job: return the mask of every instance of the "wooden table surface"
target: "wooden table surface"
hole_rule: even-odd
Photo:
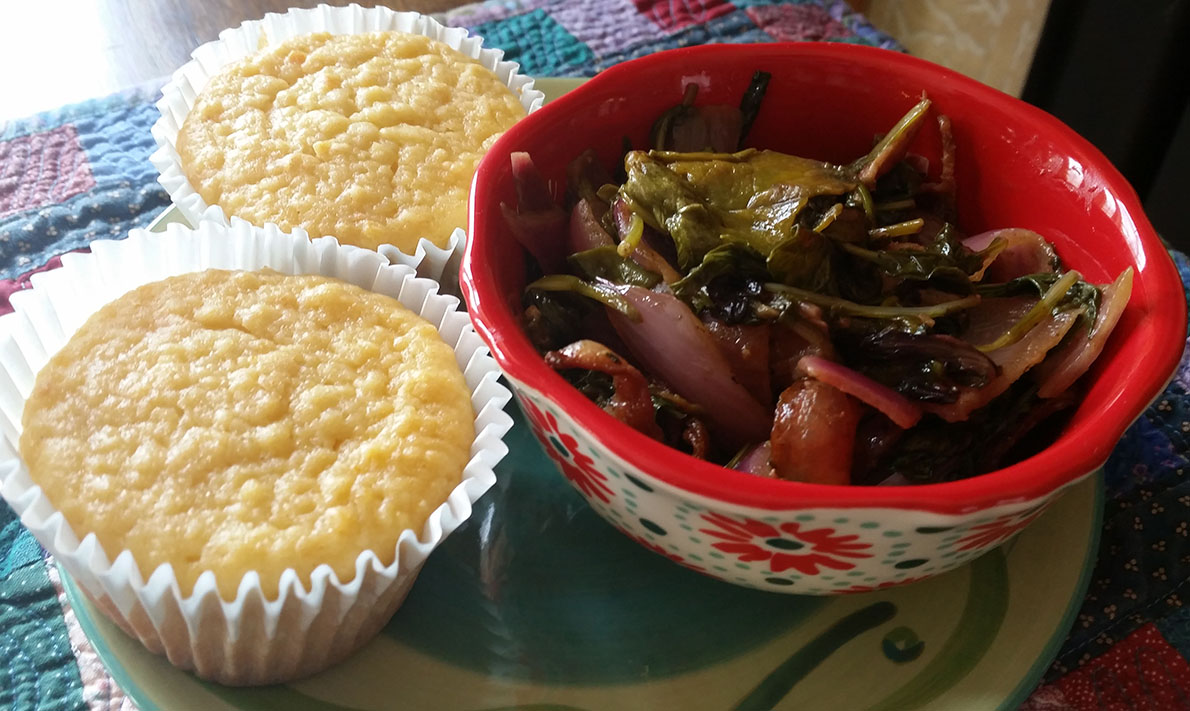
[[[188,60],[191,50],[215,38],[222,29],[293,7],[312,7],[318,4],[347,5],[349,0],[13,0],[0,4],[0,120],[11,119],[109,93],[167,76]],[[466,4],[466,0],[389,0],[385,2],[367,2],[361,3],[431,13]]]

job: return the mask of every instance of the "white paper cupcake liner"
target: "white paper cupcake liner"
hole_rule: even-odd
[[[513,423],[503,409],[512,395],[498,380],[499,370],[455,297],[441,295],[436,282],[416,277],[412,266],[388,263],[378,252],[338,244],[333,238],[314,239],[236,220],[229,227],[206,221],[194,231],[175,224],[159,235],[135,229],[126,240],[93,242],[91,254],[65,255],[62,268],[34,276],[32,289],[12,295],[14,313],[0,318],[0,492],[32,533],[107,615],[151,650],[202,677],[231,685],[275,683],[310,675],[338,661],[366,642],[386,623],[405,596],[429,553],[472,514],[472,505],[495,481],[494,466],[508,451],[502,439]],[[323,274],[393,297],[435,325],[445,341],[453,347],[471,393],[477,433],[460,483],[429,517],[421,532],[406,530],[399,535],[393,564],[385,566],[371,550],[357,556],[354,579],[342,583],[326,563],[313,569],[308,590],[292,568],[281,575],[277,600],[266,599],[256,572],[244,577],[232,602],[221,600],[211,571],[200,575],[190,596],[183,596],[171,565],[164,564],[145,575],[129,551],[106,552],[92,532],[80,538],[29,475],[18,453],[22,408],[33,387],[35,374],[83,322],[103,305],[138,286],[173,275],[210,268],[266,269],[293,274]]]
[[[381,31],[398,31],[426,36],[444,43],[494,72],[520,100],[527,114],[536,111],[544,102],[544,94],[534,87],[534,79],[519,73],[519,63],[503,60],[503,50],[483,47],[482,37],[469,35],[465,28],[446,27],[433,18],[413,12],[397,12],[385,7],[364,8],[353,4],[345,7],[318,6],[312,9],[292,9],[283,14],[269,13],[262,20],[249,21],[221,32],[218,39],[198,47],[192,54],[192,60],[176,70],[162,90],[162,98],[156,103],[161,115],[151,130],[159,148],[149,157],[159,172],[158,181],[169,194],[172,201],[192,226],[208,219],[226,225],[231,217],[218,206],[208,205],[184,175],[176,148],[177,135],[196,98],[209,79],[227,65],[251,55],[264,47],[310,33],[353,34]],[[446,248],[461,256],[465,233],[456,229]],[[401,252],[395,246],[387,245],[379,250],[391,259]],[[416,250],[441,250],[423,237]]]

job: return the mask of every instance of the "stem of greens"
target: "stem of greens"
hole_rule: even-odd
[[[882,238],[897,237],[915,234],[921,231],[924,225],[924,221],[921,217],[907,221],[869,230],[869,236],[877,239]]]
[[[824,231],[831,224],[842,214],[843,207],[842,203],[834,203],[829,210],[824,213],[818,223],[813,227],[813,231],[820,233]]]
[[[608,183],[603,185],[596,191],[596,195],[603,201],[610,204],[615,198],[619,190],[619,185]]]
[[[890,131],[883,136],[867,155],[859,160],[851,166],[854,173],[866,182],[875,182],[876,177],[874,169],[887,158],[886,153],[893,151],[896,145],[900,142],[908,139],[907,133],[916,130],[922,118],[929,109],[931,104],[929,100],[923,97],[908,113],[904,115]],[[864,173],[873,173],[868,176]]]
[[[625,258],[629,257],[639,244],[642,238],[644,230],[644,222],[638,213],[634,212],[630,219],[627,232],[624,236],[622,240],[617,246],[617,252],[621,257]]]
[[[607,285],[598,282],[590,283],[584,281],[573,275],[557,274],[552,274],[543,277],[526,286],[526,289],[537,289],[543,291],[571,291],[600,302],[618,311],[634,321],[640,321],[641,317],[637,309],[619,293]]]
[[[737,148],[742,148],[748,134],[757,116],[771,76],[768,72],[756,71],[753,76],[751,81],[743,96],[739,107],[741,114],[741,128]]]
[[[1035,305],[1016,323],[1006,332],[994,341],[988,344],[976,346],[980,351],[989,352],[1011,345],[1019,341],[1047,315],[1051,314],[1062,300],[1073,285],[1081,279],[1081,275],[1076,270],[1070,270],[1057,280]]]
[[[765,283],[765,289],[771,292],[789,296],[797,300],[815,304],[848,315],[886,319],[895,318],[907,318],[930,319],[941,317],[953,312],[973,307],[979,303],[981,298],[975,294],[959,299],[926,306],[909,307],[891,306],[872,306],[793,287],[778,283]]]
[[[916,207],[916,201],[912,198],[908,198],[903,200],[885,202],[875,204],[874,208],[876,212],[900,210],[905,209],[910,209]]]
[[[869,222],[876,222],[874,202],[872,197],[866,186],[861,183],[856,186],[856,190],[859,196],[861,204]]]
[[[649,150],[649,155],[658,161],[664,163],[683,161],[716,160],[724,162],[742,162],[758,152],[756,148],[745,148],[733,153],[718,153],[706,151],[693,151],[687,152],[663,150]]]

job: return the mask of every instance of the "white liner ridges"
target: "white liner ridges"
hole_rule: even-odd
[[[192,54],[192,59],[177,70],[162,90],[162,98],[156,103],[161,115],[151,130],[159,148],[149,157],[159,172],[158,180],[189,223],[196,226],[200,220],[211,220],[227,225],[230,217],[218,206],[209,206],[194,189],[182,172],[176,148],[177,135],[196,98],[209,79],[227,65],[251,55],[264,47],[310,33],[353,34],[381,31],[398,31],[423,35],[442,42],[477,61],[497,75],[520,100],[527,114],[536,111],[544,103],[544,94],[534,87],[534,79],[519,73],[519,63],[503,60],[503,50],[483,47],[482,37],[469,35],[465,28],[447,27],[430,17],[413,12],[397,12],[385,7],[364,8],[355,4],[344,7],[332,7],[324,4],[311,9],[292,9],[283,14],[270,13],[260,20],[249,21],[221,32],[218,39],[200,46]],[[462,230],[455,230],[444,250],[423,237],[416,248],[418,252],[436,250],[460,256],[466,236]],[[379,250],[392,260],[401,253],[394,246],[386,245]]]
[[[66,254],[62,268],[33,276],[33,289],[13,294],[14,313],[0,318],[0,492],[31,531],[106,615],[150,649],[205,678],[236,685],[282,682],[315,673],[350,654],[378,632],[403,600],[427,556],[472,513],[473,503],[495,483],[494,467],[509,451],[502,440],[513,424],[503,409],[512,395],[498,380],[499,370],[455,297],[440,295],[435,281],[416,277],[412,266],[391,264],[374,251],[340,245],[332,238],[309,239],[271,227],[259,228],[237,219],[228,227],[208,222],[193,230],[174,224],[160,235],[134,229],[126,240],[92,242],[92,254]],[[443,339],[452,346],[472,394],[477,435],[461,482],[429,517],[422,531],[405,530],[399,537],[393,564],[384,566],[371,550],[358,555],[354,579],[341,583],[327,564],[314,569],[308,591],[292,568],[281,574],[278,599],[266,600],[255,572],[242,579],[234,602],[221,600],[211,571],[200,575],[190,596],[182,596],[173,569],[165,563],[145,576],[129,551],[106,552],[92,533],[79,537],[31,478],[17,452],[23,407],[33,387],[35,374],[89,316],[108,302],[138,286],[173,275],[210,268],[258,269],[267,267],[283,273],[328,275],[394,298],[438,327]]]

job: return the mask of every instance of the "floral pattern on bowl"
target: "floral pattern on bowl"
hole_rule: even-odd
[[[893,508],[852,510],[811,507],[784,511],[734,506],[675,488],[607,452],[582,431],[566,413],[537,392],[514,380],[515,390],[531,430],[560,472],[602,517],[640,545],[676,563],[723,580],[758,589],[797,594],[831,594],[865,592],[925,579],[962,565],[1011,539],[1044,512],[1060,490],[1042,498],[956,516]]]
[[[708,45],[657,53],[614,66],[515,125],[490,149],[477,171],[471,195],[470,235],[459,279],[473,322],[516,391],[550,457],[596,512],[649,550],[729,583],[767,590],[813,594],[840,594],[903,584],[957,567],[1012,539],[1073,485],[1099,470],[1122,434],[1164,387],[1179,362],[1185,341],[1185,298],[1178,274],[1131,187],[1105,157],[1068,127],[1037,109],[945,69],[906,55],[849,45],[792,43],[748,46]],[[612,417],[551,369],[523,332],[521,294],[534,275],[503,210],[516,199],[512,154],[527,152],[547,183],[562,189],[568,164],[587,148],[608,166],[622,158],[624,142],[647,146],[650,121],[680,101],[691,78],[698,76],[700,102],[734,104],[757,69],[771,73],[765,105],[748,135],[752,145],[838,163],[870,148],[872,136],[903,115],[906,102],[924,93],[952,121],[960,227],[968,235],[1011,226],[1034,230],[1049,239],[1066,265],[1098,284],[1130,268],[1135,271],[1131,297],[1111,338],[1083,382],[1085,394],[1050,445],[1020,461],[984,475],[916,486],[839,486],[756,477],[683,454]],[[813,96],[814,111],[805,110],[805,97]]]

